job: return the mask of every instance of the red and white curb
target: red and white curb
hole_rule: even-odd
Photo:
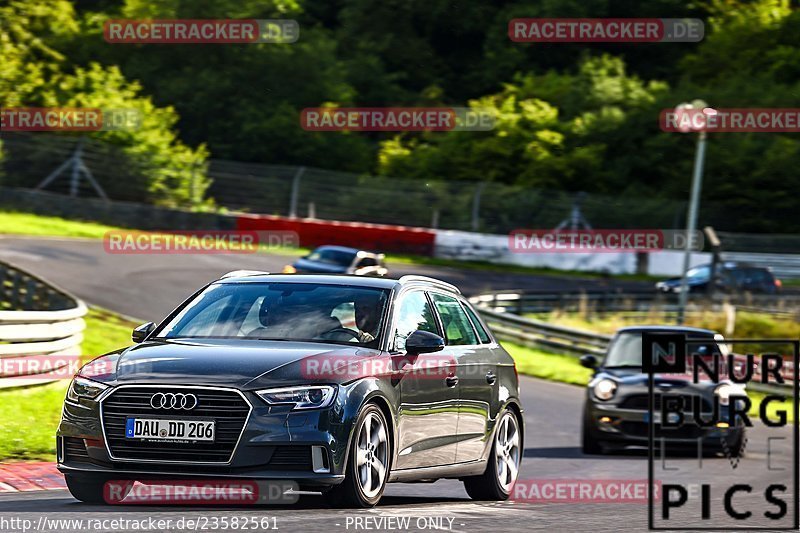
[[[0,463],[0,494],[7,493],[62,489],[66,487],[63,475],[57,470],[55,462],[14,462],[12,463]]]

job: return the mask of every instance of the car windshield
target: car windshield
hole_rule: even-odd
[[[687,271],[687,278],[692,279],[706,279],[710,277],[711,270],[709,266],[705,265],[692,268]]]
[[[607,368],[618,367],[627,367],[642,368],[642,332],[625,332],[617,335],[614,339],[609,347],[607,355],[604,361],[603,366]],[[725,345],[721,345],[714,341],[713,338],[709,338],[709,342],[688,343],[687,348],[690,353],[695,353],[704,356],[710,356],[714,353],[726,354],[727,352]],[[696,338],[706,336],[701,334],[690,333],[689,336]]]
[[[388,299],[388,292],[381,289],[343,285],[302,283],[248,283],[221,283],[211,285],[186,305],[159,332],[156,338],[237,338],[338,343],[377,347]]]
[[[325,248],[327,249],[319,249],[315,250],[306,257],[307,260],[341,266],[347,266],[351,265],[355,257],[356,253],[354,252]]]

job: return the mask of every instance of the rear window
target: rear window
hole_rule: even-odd
[[[473,345],[478,344],[478,340],[473,329],[470,321],[460,303],[456,298],[434,293],[432,293],[431,298],[440,316],[448,345]]]
[[[472,309],[467,305],[462,304],[462,306],[466,312],[469,316],[476,331],[481,341],[481,343],[486,344],[491,342],[491,339],[488,333],[485,329]]]

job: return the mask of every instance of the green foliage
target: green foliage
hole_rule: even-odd
[[[203,144],[194,150],[186,146],[178,137],[176,126],[178,119],[175,109],[155,106],[150,97],[143,95],[140,84],[128,81],[117,67],[90,62],[86,66],[74,65],[58,49],[70,41],[81,38],[78,21],[70,3],[64,0],[32,0],[28,1],[13,1],[0,9],[0,48],[3,60],[0,65],[0,105],[7,107],[87,107],[108,110],[137,110],[141,117],[140,123],[133,128],[110,131],[92,132],[90,136],[120,150],[117,163],[119,170],[118,181],[127,185],[139,183],[146,199],[161,205],[176,206],[194,205],[210,183],[205,177],[205,160],[208,154]],[[113,197],[114,184],[110,184],[108,193]]]
[[[687,198],[696,136],[659,131],[659,112],[700,97],[714,107],[796,107],[800,90],[800,11],[787,0],[734,0],[622,2],[563,0],[485,2],[338,0],[8,0],[0,10],[0,106],[89,104],[139,108],[147,117],[140,131],[96,134],[124,152],[120,183],[141,183],[136,194],[116,190],[128,199],[144,197],[168,205],[196,205],[206,188],[205,158],[311,166],[359,173],[458,182],[498,182],[535,196],[533,188],[682,202]],[[710,135],[700,222],[727,230],[783,232],[800,231],[793,209],[800,183],[800,141],[790,134],[727,133]],[[300,40],[293,44],[224,45],[109,45],[102,38],[103,21],[115,18],[290,18],[300,22]],[[614,44],[513,43],[507,36],[508,20],[519,17],[695,17],[707,21],[702,43]],[[494,110],[498,126],[491,132],[405,133],[306,132],[299,125],[303,108],[325,106],[469,106]],[[683,213],[677,208],[648,217],[656,206],[647,200],[619,220],[657,223],[663,227],[680,226]],[[445,202],[454,213],[465,206],[449,187],[426,192],[430,201]],[[378,202],[357,189],[339,208]]]

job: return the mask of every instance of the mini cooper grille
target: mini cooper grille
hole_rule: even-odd
[[[647,394],[633,394],[626,397],[620,402],[619,407],[624,409],[639,410],[645,411],[649,409],[649,398]],[[655,412],[661,410],[661,400],[663,396],[675,397],[682,396],[684,407],[680,410],[683,412],[693,412],[695,399],[693,394],[678,395],[674,394],[667,395],[655,394],[653,408]],[[712,406],[708,399],[701,396],[701,412],[711,412]]]
[[[170,390],[151,388],[126,387],[113,392],[102,401],[102,416],[107,442],[113,456],[118,459],[225,463],[230,461],[249,414],[250,406],[239,394],[233,391],[186,388]],[[125,426],[127,417],[142,417],[190,419],[213,419],[216,423],[216,436],[214,442],[177,443],[167,442],[149,442],[125,438]],[[197,406],[192,410],[154,409],[150,403],[152,396],[159,392],[193,394],[198,398]]]

